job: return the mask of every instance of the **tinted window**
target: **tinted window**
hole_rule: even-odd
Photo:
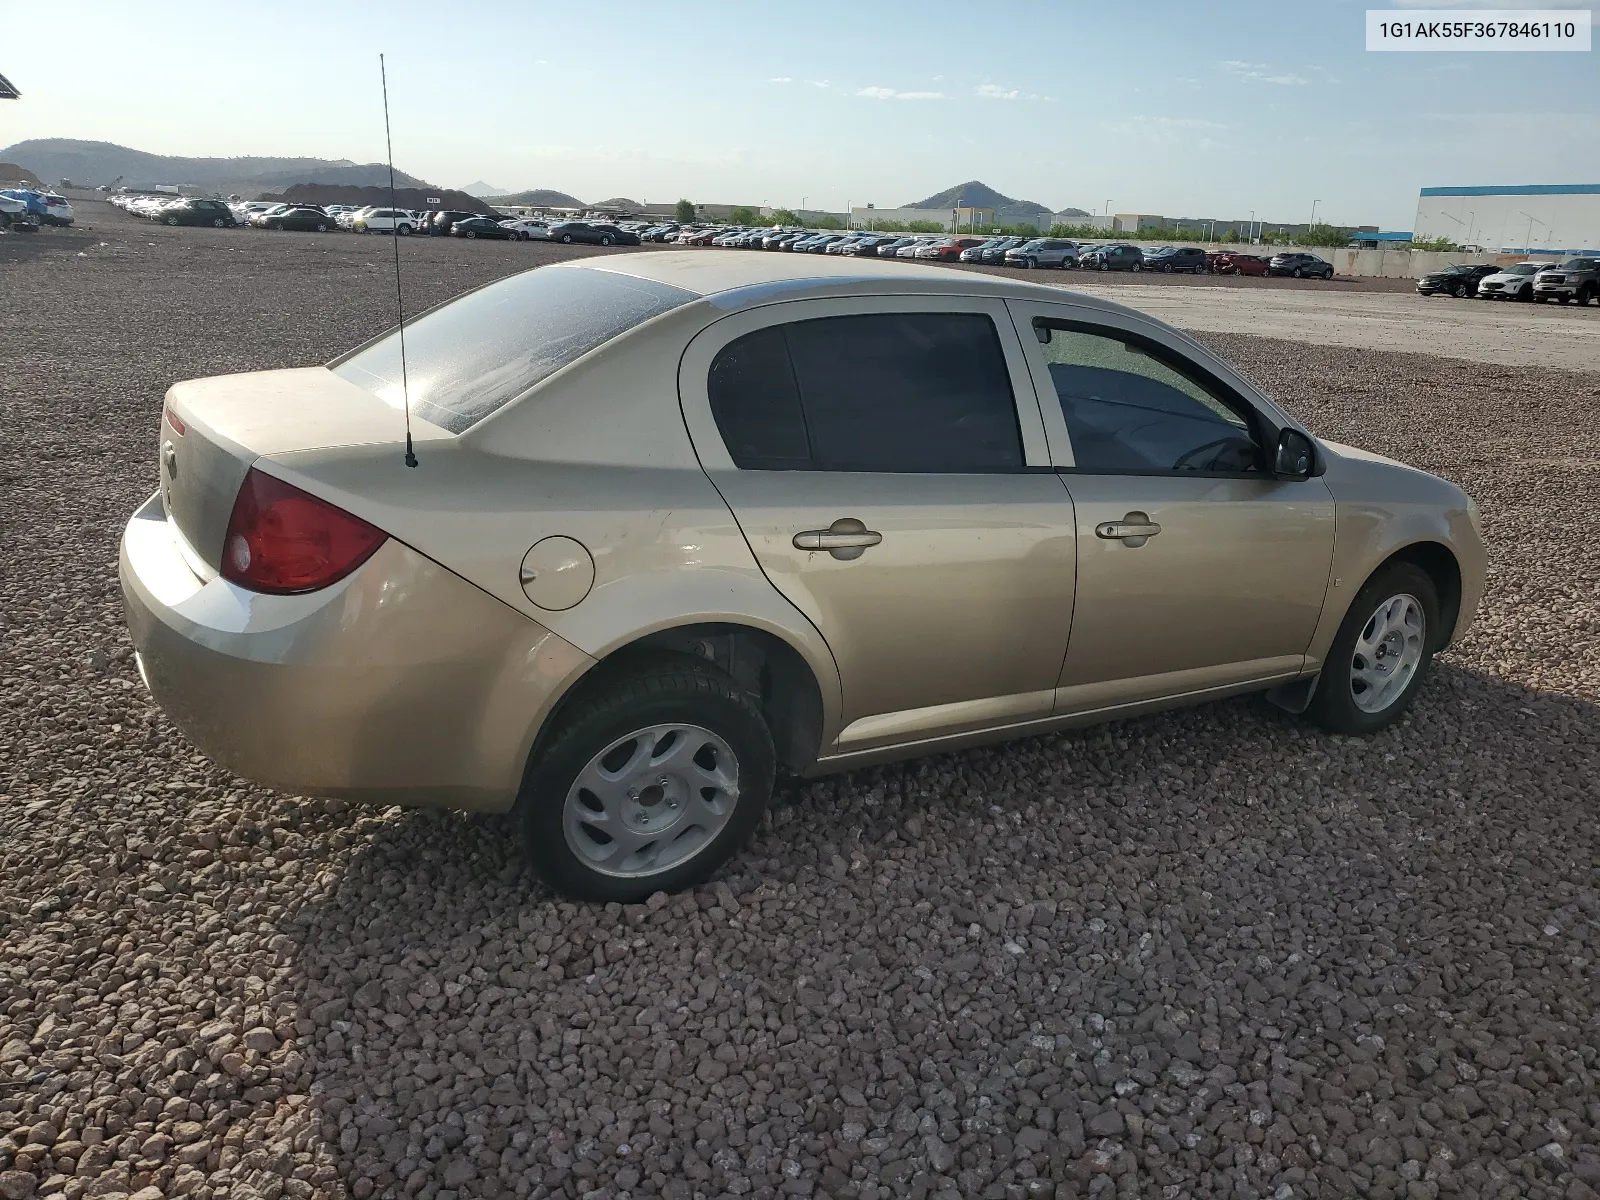
[[[464,430],[565,365],[638,324],[695,298],[691,292],[609,271],[583,268],[541,268],[500,280],[406,323],[406,371],[413,413],[455,432]],[[403,401],[398,336],[393,332],[331,365],[335,373],[375,393],[398,409]]]
[[[1248,421],[1191,378],[1134,344],[1112,335],[1040,326],[1041,336],[1050,338],[1042,347],[1068,429],[1077,469],[1100,471],[1208,471],[1241,472],[1259,470],[1260,455]]]
[[[707,382],[714,415],[733,460],[740,468],[900,472],[989,472],[1019,469],[1024,461],[1013,396],[1001,345],[991,319],[980,314],[922,313],[846,316],[799,322],[746,335],[719,352]]]

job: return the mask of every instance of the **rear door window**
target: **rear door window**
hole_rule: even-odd
[[[1010,377],[997,331],[988,316],[972,313],[882,313],[820,318],[756,331],[732,342],[719,353],[711,366],[708,388],[713,414],[735,465],[745,469],[804,469],[837,471],[981,473],[1022,469],[1023,451]]]

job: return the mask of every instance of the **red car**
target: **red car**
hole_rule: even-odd
[[[1222,252],[1214,256],[1212,268],[1216,273],[1252,276],[1266,276],[1268,272],[1269,259],[1262,256],[1232,252]]]
[[[687,239],[687,244],[693,246],[709,246],[713,238],[720,236],[730,231],[720,228],[711,228],[700,232]]]
[[[982,244],[989,239],[977,237],[952,237],[938,243],[933,243],[918,249],[914,257],[918,259],[929,259],[952,262],[957,261],[964,250]]]

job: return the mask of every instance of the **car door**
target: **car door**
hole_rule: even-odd
[[[680,389],[687,423],[702,464],[729,506],[767,579],[817,627],[835,655],[842,683],[842,727],[833,754],[1049,717],[1071,617],[1074,582],[1074,525],[1067,490],[1050,468],[1038,403],[1003,302],[979,298],[903,296],[794,301],[731,314],[694,338],[680,364]]]
[[[1154,322],[1085,305],[1009,301],[1038,389],[1054,463],[1073,498],[1078,532],[1077,590],[1071,635],[1059,682],[1057,714],[1082,712],[1287,680],[1307,669],[1306,652],[1324,607],[1333,550],[1335,503],[1321,478],[1281,480],[1266,471],[1268,451],[1290,419],[1219,361]]]

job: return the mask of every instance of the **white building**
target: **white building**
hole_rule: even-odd
[[[1510,253],[1565,253],[1579,251],[1600,251],[1600,184],[1543,185],[1423,188],[1420,193],[1413,232],[1415,238],[1445,238],[1463,247],[1474,245]]]

